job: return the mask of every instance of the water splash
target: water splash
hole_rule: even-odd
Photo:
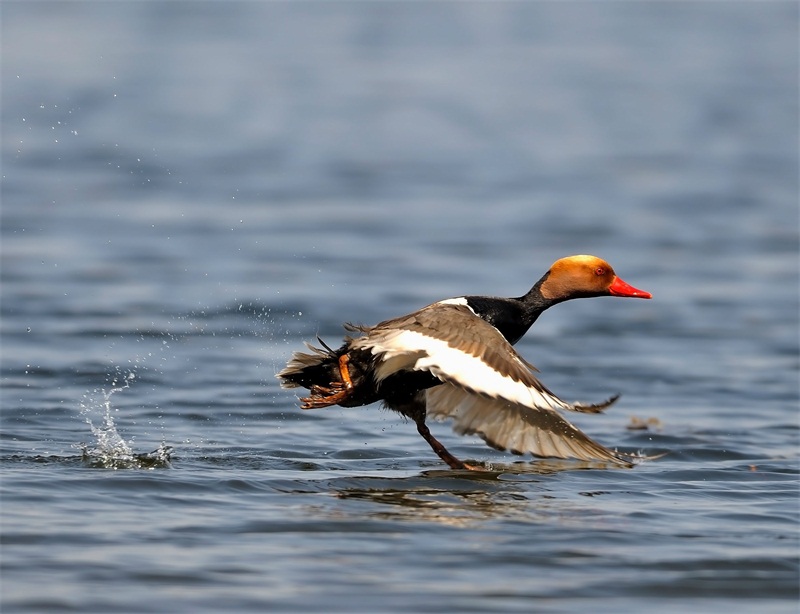
[[[117,410],[113,408],[111,400],[113,395],[129,388],[136,377],[134,372],[129,372],[120,378],[116,378],[112,381],[110,390],[98,389],[84,396],[84,400],[81,404],[81,415],[89,426],[95,439],[94,446],[83,443],[77,446],[81,451],[83,461],[92,467],[117,469],[122,468],[150,468],[169,467],[172,448],[163,442],[156,450],[148,453],[134,453],[131,444],[134,440],[126,441],[118,431],[113,415]],[[95,424],[91,416],[96,412],[98,405],[101,412],[99,424]]]

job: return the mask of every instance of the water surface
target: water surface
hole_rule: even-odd
[[[159,612],[443,612],[796,612],[798,599],[798,11],[795,3],[179,3],[2,3],[2,598],[2,611]],[[598,401],[620,391],[624,396],[606,417],[578,417],[580,426],[605,445],[664,457],[629,470],[511,456],[433,426],[451,452],[489,467],[483,475],[447,470],[408,422],[378,407],[304,411],[274,377],[293,351],[318,334],[334,345],[344,320],[373,323],[448,296],[467,294],[522,295],[556,258],[575,252],[602,255],[627,282],[653,292],[653,301],[598,299],[563,304],[544,315],[517,348],[540,369],[543,382],[566,399]]]

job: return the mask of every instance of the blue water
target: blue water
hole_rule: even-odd
[[[800,595],[798,236],[798,8],[796,2],[510,3],[10,2],[2,2],[2,361],[0,609],[4,612],[720,612],[796,612]],[[485,475],[450,471],[401,417],[377,407],[304,411],[273,376],[316,333],[337,344],[343,321],[374,323],[451,295],[521,295],[560,256],[588,252],[609,259],[623,279],[654,294],[654,301],[595,299],[562,304],[545,314],[517,347],[556,393],[569,400],[598,401],[620,391],[624,396],[606,416],[577,417],[585,431],[605,445],[662,457],[627,471],[511,456],[436,424],[433,431],[456,456],[489,465]]]

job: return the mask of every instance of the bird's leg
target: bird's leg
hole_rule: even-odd
[[[454,456],[433,436],[425,422],[423,417],[416,421],[418,432],[428,443],[436,454],[453,469],[465,469],[475,471],[484,471],[481,467],[470,465],[460,460]]]
[[[310,390],[312,395],[299,399],[302,402],[301,409],[308,409],[325,407],[337,404],[344,400],[351,394],[353,387],[348,368],[349,358],[347,354],[343,354],[338,360],[341,382],[333,382],[327,387],[317,385],[313,385]]]

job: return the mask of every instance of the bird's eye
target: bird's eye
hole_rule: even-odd
[[[603,267],[599,267],[595,269],[595,275],[598,276],[602,276],[606,274],[606,269]]]

